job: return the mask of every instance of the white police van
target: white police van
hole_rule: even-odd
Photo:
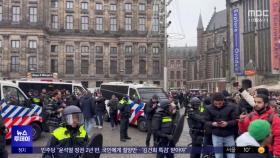
[[[42,107],[39,106],[34,104],[31,104],[30,100],[23,92],[18,86],[10,81],[4,81],[0,80],[0,96],[1,100],[0,103],[1,109],[0,113],[4,124],[9,130],[9,132],[6,136],[6,139],[11,139],[11,130],[12,126],[17,125],[17,126],[32,125],[33,129],[32,128],[33,136],[33,140],[35,140],[39,138],[41,134],[42,130],[42,118],[40,115],[42,111]]]
[[[100,90],[103,96],[107,100],[105,101],[106,107],[106,109],[105,120],[109,120],[109,108],[107,105],[113,94],[117,96],[120,99],[124,96],[126,95],[130,97],[130,100],[129,100],[131,108],[131,116],[129,121],[131,125],[136,125],[140,131],[146,131],[146,121],[144,115],[144,107],[147,102],[151,99],[153,95],[157,95],[158,96],[160,100],[166,100],[168,99],[167,95],[164,91],[163,88],[158,87],[154,85],[148,84],[125,83],[121,82],[110,82],[108,83],[102,83],[100,87]],[[132,101],[135,97],[139,98],[141,102],[139,103]]]
[[[23,92],[27,95],[30,90],[37,91],[40,93],[43,90],[41,89],[46,89],[49,93],[49,91],[53,91],[57,89],[60,90],[64,90],[62,89],[68,90],[71,94],[75,94],[77,96],[81,94],[86,90],[81,84],[75,83],[60,82],[50,81],[42,81],[34,80],[30,80],[28,81],[14,81]]]

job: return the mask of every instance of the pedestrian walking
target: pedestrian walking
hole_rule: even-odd
[[[81,109],[85,120],[84,124],[85,122],[85,128],[89,136],[90,134],[91,136],[91,132],[93,127],[94,118],[95,114],[95,101],[90,92],[88,91],[87,91],[85,96],[81,97],[80,101],[81,103]]]
[[[106,109],[105,103],[105,99],[102,95],[100,91],[98,94],[97,92],[97,96],[95,100],[96,104],[95,111],[96,109],[96,117],[95,117],[98,128],[101,129],[103,128],[103,119],[104,113]]]
[[[113,131],[116,126],[117,126],[118,122],[117,118],[118,106],[118,102],[119,102],[117,97],[114,95],[112,95],[112,97],[108,104],[109,109],[110,121],[112,129]]]

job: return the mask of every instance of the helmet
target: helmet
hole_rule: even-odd
[[[66,124],[67,125],[72,125],[70,126],[76,125],[76,126],[80,125],[84,123],[84,120],[83,115],[79,107],[72,105],[70,106],[68,106],[64,109],[63,114],[63,120]]]
[[[190,101],[191,106],[193,107],[197,107],[201,104],[201,100],[199,98],[195,97],[193,97]]]

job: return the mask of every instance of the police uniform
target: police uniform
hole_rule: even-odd
[[[158,147],[175,147],[175,145],[173,141],[172,140],[172,135],[175,128],[176,114],[170,114],[169,109],[170,105],[169,102],[163,102],[165,103],[160,103],[160,105],[153,117],[152,120],[152,129],[155,139],[155,146]],[[173,158],[175,154],[171,154],[170,152],[168,153],[159,153],[157,154],[157,158],[164,158],[165,156],[168,158]]]
[[[66,116],[70,116],[69,119],[71,116],[71,114],[79,114],[79,116],[82,116],[81,110],[78,107],[74,106],[69,106],[64,109],[63,116],[63,120],[66,125],[62,127],[59,127],[53,132],[47,147],[54,148],[62,148],[67,149],[65,148],[86,147],[88,140],[88,136],[86,131],[84,127],[81,123],[74,127],[72,125],[71,127],[71,121],[67,121]],[[51,153],[47,153],[43,154],[43,158],[53,158],[51,157],[60,158],[75,158],[79,157],[80,154],[75,152],[71,153],[61,153],[57,152],[53,154]],[[83,117],[78,117],[81,122],[83,121]],[[72,123],[73,124],[74,120]],[[66,123],[69,122],[70,122],[70,123]]]
[[[40,98],[36,97],[33,97],[32,99],[32,103],[38,105],[42,107],[43,105]]]
[[[204,118],[203,116],[205,109],[201,102],[199,98],[195,97],[191,99],[190,104],[191,104],[191,108],[187,111],[187,117],[189,128],[189,133],[191,137],[192,141],[192,150],[191,154],[191,158],[200,158],[200,151],[196,151],[199,150],[200,150],[201,147],[203,142],[204,132],[204,124],[203,122]]]
[[[120,123],[120,140],[122,141],[126,141],[126,139],[131,139],[128,135],[127,130],[128,132],[129,120],[131,114],[130,113],[131,108],[128,101],[130,99],[127,97],[125,97],[123,98],[119,101],[118,110],[119,108],[121,116]]]

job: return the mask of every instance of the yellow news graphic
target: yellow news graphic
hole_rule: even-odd
[[[259,147],[258,149],[258,153],[263,154],[265,152],[265,148],[263,147]]]

